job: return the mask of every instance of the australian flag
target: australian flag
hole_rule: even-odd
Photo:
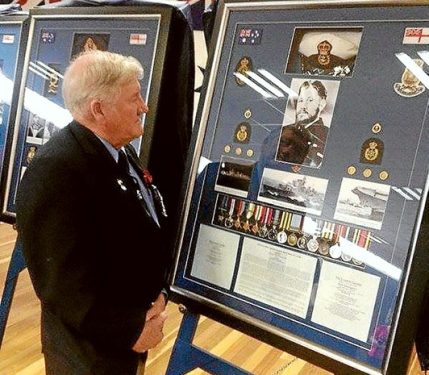
[[[41,38],[42,42],[44,43],[48,43],[50,44],[55,42],[55,33],[53,32],[46,31],[42,31]]]
[[[261,43],[262,33],[262,29],[252,28],[243,28],[239,31],[239,35],[238,44],[241,45],[257,45]]]

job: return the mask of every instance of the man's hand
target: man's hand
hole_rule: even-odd
[[[166,300],[164,294],[160,293],[155,302],[152,303],[152,307],[147,311],[146,317],[146,321],[150,320],[153,317],[160,314],[161,312],[165,311],[166,304]]]
[[[151,308],[147,312],[145,325],[141,334],[137,341],[134,345],[132,349],[136,352],[143,353],[150,349],[154,348],[156,345],[160,343],[163,337],[163,332],[162,332],[165,320],[167,319],[167,312],[165,311],[166,303],[164,295],[161,292],[157,299],[153,304]]]

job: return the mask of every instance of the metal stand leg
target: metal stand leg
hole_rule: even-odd
[[[200,316],[187,311],[185,307],[181,306],[180,309],[184,314],[179,332],[172,353],[167,370],[166,375],[181,375],[189,372],[196,368],[201,369],[215,375],[251,375],[251,373],[247,372],[232,364],[204,350],[199,348],[192,344],[193,339],[195,334]]]
[[[20,272],[26,267],[25,262],[22,251],[22,245],[17,241],[14,248],[8,270],[0,306],[0,349],[2,343],[5,330],[12,302],[13,296],[18,278]]]

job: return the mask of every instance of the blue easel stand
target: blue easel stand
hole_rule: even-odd
[[[194,369],[198,368],[215,375],[251,375],[251,373],[244,370],[192,344],[193,339],[195,334],[200,316],[187,311],[188,310],[180,305],[180,311],[184,314],[176,342],[175,342],[168,366],[166,375],[180,375],[188,373]]]
[[[2,344],[2,343],[5,330],[10,310],[15,289],[19,274],[26,266],[22,250],[21,242],[17,241],[13,250],[5,282],[3,293],[1,300],[0,309],[0,349]]]

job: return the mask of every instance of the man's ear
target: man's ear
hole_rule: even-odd
[[[323,111],[327,104],[327,103],[326,99],[321,99],[320,103],[319,104],[319,110],[320,112]]]
[[[100,100],[96,99],[95,99],[90,102],[89,110],[90,109],[91,114],[96,121],[99,120],[104,119],[104,114],[102,104]]]

